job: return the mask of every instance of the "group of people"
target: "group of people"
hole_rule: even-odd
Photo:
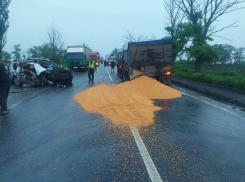
[[[92,82],[93,84],[94,78],[94,71],[97,69],[95,65],[95,61],[94,61],[91,59],[90,58],[89,65],[88,75],[89,81],[87,82]],[[111,65],[111,73],[114,73],[114,69],[116,64],[114,61],[112,61],[110,67]],[[104,64],[105,66],[105,61]]]
[[[9,78],[9,76],[7,72],[8,71],[8,67],[0,61],[0,104],[1,108],[0,115],[7,115],[7,100],[9,93],[10,88],[11,86],[11,82]]]

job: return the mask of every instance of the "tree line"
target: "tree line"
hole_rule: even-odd
[[[63,49],[64,45],[64,42],[62,38],[62,34],[60,32],[58,28],[54,27],[53,23],[52,26],[48,28],[47,35],[47,41],[45,41],[42,45],[33,47],[28,49],[27,51],[21,52],[21,48],[20,44],[14,45],[13,47],[13,51],[10,53],[6,51],[3,51],[4,46],[6,45],[7,39],[7,31],[9,27],[9,23],[8,20],[9,16],[9,12],[8,8],[10,4],[11,0],[1,0],[0,3],[0,57],[3,62],[8,62],[12,60],[13,59],[17,60],[31,58],[44,58],[49,59],[54,62],[58,64],[59,64],[60,61],[65,61],[66,59],[66,50]]]
[[[48,59],[58,64],[61,62],[65,62],[66,60],[66,56],[67,50],[63,49],[64,42],[62,40],[62,36],[58,29],[59,28],[56,28],[52,25],[48,30],[47,34],[48,40],[47,42],[39,46],[34,46],[25,51],[21,51],[21,45],[19,44],[13,46],[13,51],[10,53],[2,50],[1,59],[4,62],[9,62],[12,60],[22,60],[30,58],[43,58]]]
[[[226,37],[222,37],[218,35],[218,32],[228,28],[235,27],[238,23],[237,21],[220,29],[216,29],[217,23],[221,16],[243,8],[241,5],[245,0],[163,0],[165,9],[168,15],[167,19],[168,21],[168,25],[165,29],[168,35],[168,36],[164,38],[173,38],[173,58],[175,62],[177,56],[181,55],[186,54],[194,60],[195,64],[195,68],[196,72],[200,72],[202,63],[207,62],[217,62],[225,63],[231,61],[231,55],[233,55],[233,59],[237,62],[244,61],[244,48],[233,49],[232,46],[223,45],[219,45],[211,46],[209,42],[213,41],[215,37],[219,37],[223,39],[228,40]]]

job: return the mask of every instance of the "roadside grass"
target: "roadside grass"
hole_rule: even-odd
[[[245,74],[241,74],[237,72],[233,71],[226,71],[222,70],[216,71],[204,70],[200,72],[202,73],[197,73],[192,69],[187,68],[180,65],[175,65],[174,68],[174,76],[200,82],[206,83],[210,83],[224,86],[232,88],[241,90],[245,90]]]

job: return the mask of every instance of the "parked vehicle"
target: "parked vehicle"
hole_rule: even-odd
[[[16,71],[19,64],[20,60],[13,60],[9,65],[9,75],[10,79],[15,85],[19,86],[23,85],[22,84],[19,80],[17,71]]]
[[[118,56],[116,62],[117,60],[117,74],[121,76],[122,74],[123,76],[123,64],[124,66],[123,60],[124,62],[123,57],[124,59],[123,52],[124,54],[123,49],[118,49]]]
[[[18,66],[16,70],[18,78],[22,85],[23,84],[31,84],[37,86],[44,86],[51,85],[57,83],[63,83],[67,85],[68,85],[72,84],[73,76],[73,74],[71,70],[67,69],[65,69],[59,66],[51,61],[47,59],[46,59],[33,58],[22,61],[20,61]]]
[[[165,39],[163,40],[146,41],[138,42],[130,42],[121,49],[118,54],[118,73],[124,81],[133,79],[139,76],[144,75],[155,78],[161,82],[167,84],[171,84],[171,78],[173,65],[172,56],[172,39]]]
[[[91,51],[90,54],[90,59],[91,59],[95,62],[95,66],[99,67],[97,66],[99,66],[99,62],[100,56],[99,52]]]
[[[79,45],[81,46],[68,46],[67,49],[67,65],[69,69],[74,70],[83,71],[87,71],[88,69],[88,63],[90,59],[90,52],[91,50],[87,47],[83,45]]]

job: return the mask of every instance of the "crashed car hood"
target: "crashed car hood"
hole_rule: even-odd
[[[46,69],[42,67],[42,66],[37,63],[34,63],[34,65],[37,75],[39,75],[43,72],[47,70]]]

